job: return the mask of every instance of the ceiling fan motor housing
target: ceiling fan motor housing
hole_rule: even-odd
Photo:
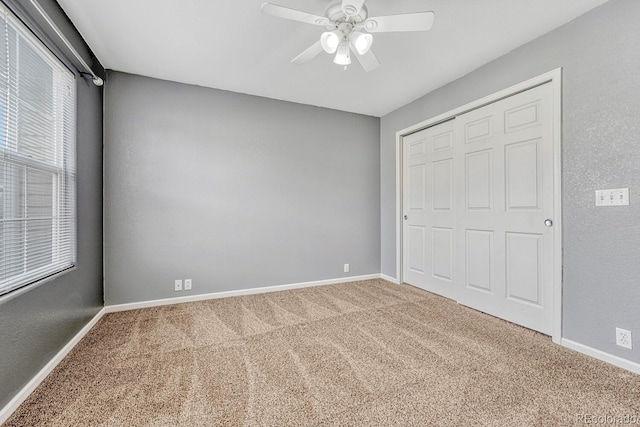
[[[337,1],[330,5],[325,12],[325,16],[331,21],[337,25],[337,24],[348,21],[353,24],[359,24],[363,22],[367,19],[368,13],[367,7],[363,4],[358,14],[352,5],[346,5],[347,14],[342,8],[342,1]],[[349,8],[351,8],[351,15],[349,12]]]

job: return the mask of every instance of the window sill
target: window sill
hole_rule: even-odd
[[[0,305],[6,303],[15,298],[33,290],[43,285],[53,281],[59,278],[76,270],[78,266],[74,265],[44,278],[32,283],[11,291],[5,294],[0,296]]]

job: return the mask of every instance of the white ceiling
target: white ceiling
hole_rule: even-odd
[[[262,0],[58,0],[105,68],[163,79],[375,116],[382,116],[516,48],[566,23],[608,0],[366,0],[370,16],[375,16],[431,10],[436,14],[434,26],[429,32],[379,33],[374,35],[373,50],[382,64],[378,69],[366,74],[356,60],[347,71],[332,63],[332,57],[324,53],[305,65],[293,65],[289,61],[317,40],[324,28],[265,15],[259,11]],[[269,0],[274,3],[320,15],[324,13],[331,0]]]

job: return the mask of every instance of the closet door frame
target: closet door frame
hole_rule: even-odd
[[[553,105],[553,133],[554,145],[553,149],[554,199],[554,245],[553,276],[554,280],[553,303],[553,318],[552,339],[554,343],[561,344],[562,334],[562,212],[561,182],[562,110],[562,69],[558,68],[551,71],[459,107],[444,113],[420,122],[396,132],[396,278],[402,284],[403,248],[403,154],[402,150],[404,137],[424,129],[446,121],[460,115],[543,84],[550,83],[553,89],[552,101]]]

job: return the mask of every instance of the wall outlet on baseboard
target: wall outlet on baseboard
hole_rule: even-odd
[[[192,288],[192,279],[185,279],[184,282],[184,289],[185,291],[193,289]]]
[[[345,273],[350,271],[350,264],[344,264],[344,271]]]
[[[183,287],[183,283],[182,280],[178,279],[174,281],[174,291],[182,291]]]
[[[619,328],[616,328],[616,345],[623,347],[623,348],[632,349],[632,333],[631,331]]]

